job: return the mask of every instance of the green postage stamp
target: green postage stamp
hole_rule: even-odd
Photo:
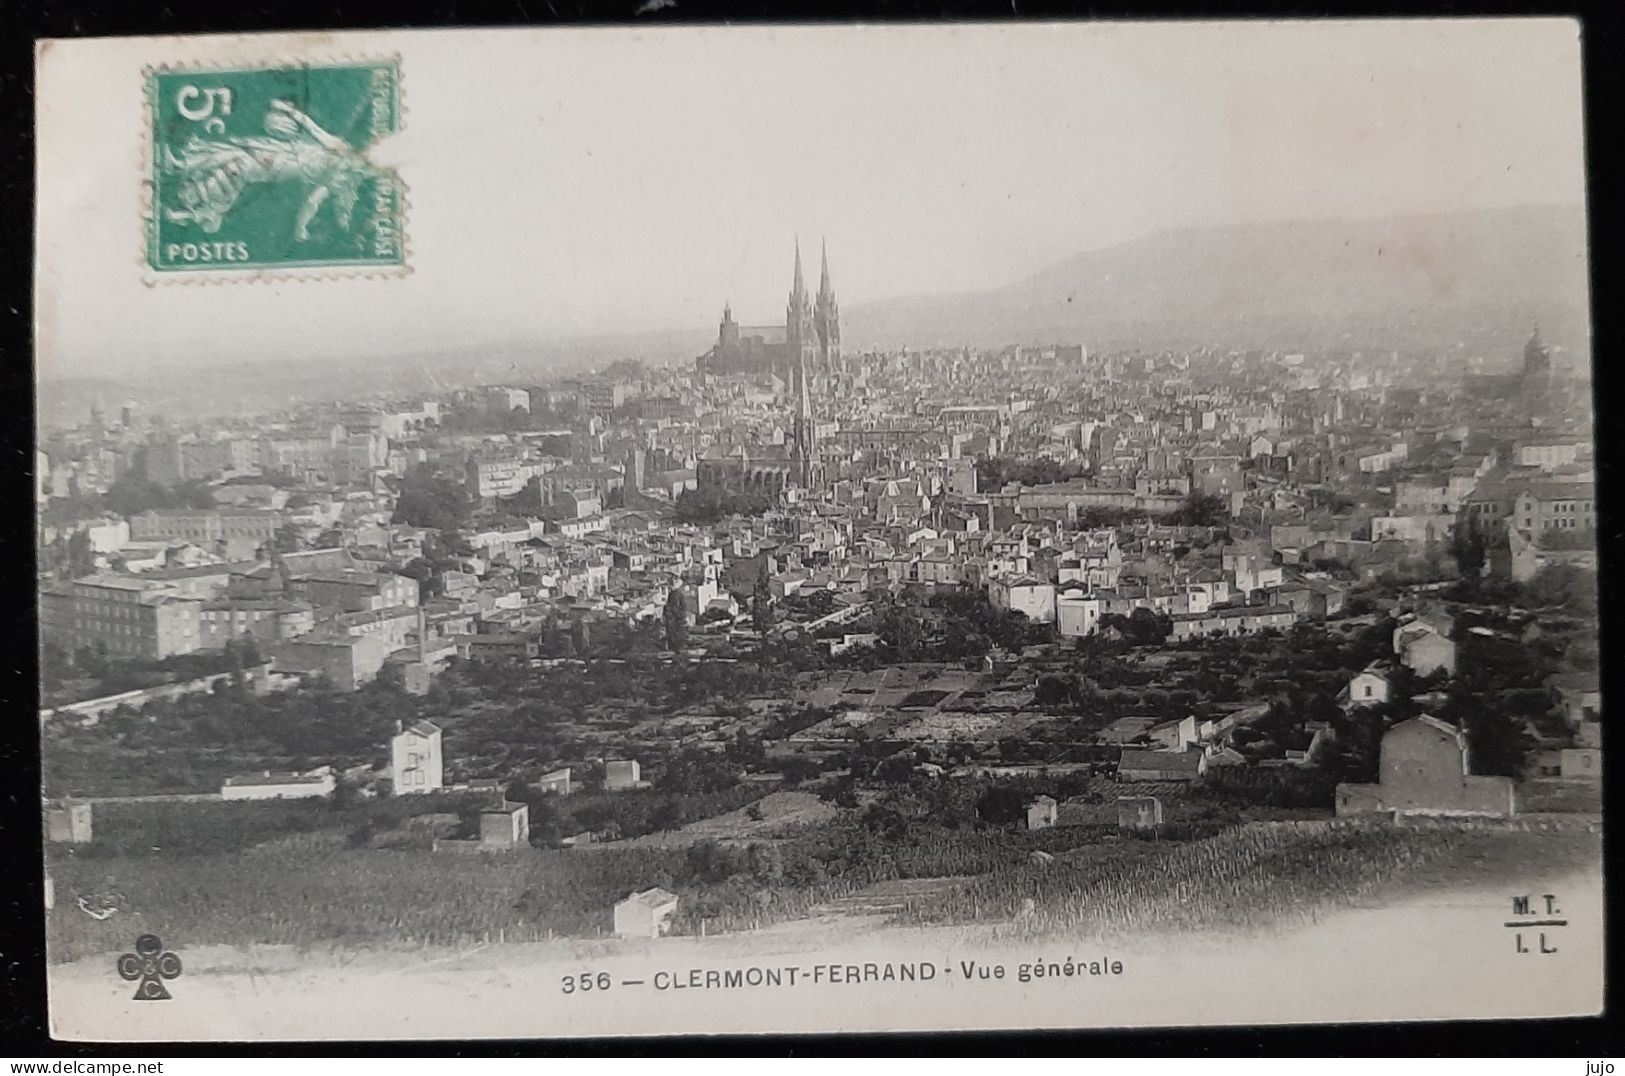
[[[375,147],[401,127],[398,62],[391,60],[226,70],[160,69],[148,74],[152,166],[147,258],[151,269],[161,274],[299,269],[389,269],[405,266],[404,189],[395,171],[371,159]]]

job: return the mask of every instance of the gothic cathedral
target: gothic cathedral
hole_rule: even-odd
[[[821,251],[820,285],[816,298],[808,295],[797,239],[792,288],[788,299],[782,336],[776,326],[742,328],[734,319],[731,305],[726,303],[715,346],[695,362],[698,374],[759,378],[771,374],[789,385],[793,402],[793,425],[791,449],[793,479],[806,489],[816,482],[818,452],[812,402],[815,379],[824,380],[836,374],[842,360],[839,310],[830,274],[826,248]]]

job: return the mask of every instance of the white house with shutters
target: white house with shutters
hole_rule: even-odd
[[[441,789],[444,785],[444,758],[442,744],[442,729],[429,721],[419,721],[405,727],[397,726],[397,731],[391,742],[391,775],[394,795],[425,793]]]

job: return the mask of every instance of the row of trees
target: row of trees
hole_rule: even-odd
[[[429,715],[429,699],[417,700],[388,683],[374,683],[354,692],[340,692],[323,685],[259,696],[242,684],[224,680],[213,692],[153,703],[138,712],[124,707],[104,715],[94,727],[53,720],[43,729],[45,782],[52,795],[72,791],[111,794],[216,790],[223,776],[261,769],[306,769],[329,762],[339,768],[379,761],[397,720]]]
[[[167,486],[146,479],[143,464],[116,479],[105,493],[79,492],[67,498],[54,498],[46,508],[44,518],[47,523],[66,523],[109,514],[125,518],[151,510],[176,509],[202,509],[214,507],[215,501],[210,491],[202,482],[189,481]]]
[[[1162,644],[1172,632],[1173,624],[1171,616],[1145,607],[1137,607],[1126,616],[1114,613],[1103,614],[1098,625],[1102,631],[1117,633],[1132,646],[1153,646]]]
[[[1063,464],[1049,459],[1019,459],[1008,457],[985,457],[977,460],[975,465],[979,490],[996,491],[1013,482],[1026,486],[1042,485],[1063,482],[1083,474],[1082,463]]]
[[[556,409],[538,405],[533,397],[530,409],[515,407],[506,411],[475,406],[447,410],[443,415],[443,422],[435,425],[430,418],[431,429],[443,429],[448,433],[518,433],[553,430],[572,426],[582,420],[582,412],[569,404]]]
[[[1497,524],[1483,521],[1478,515],[1468,512],[1453,531],[1451,542],[1451,554],[1455,558],[1459,572],[1463,580],[1469,587],[1476,586],[1481,579],[1489,560],[1490,549],[1498,545],[1504,545],[1507,537],[1504,527]]]
[[[774,499],[766,493],[730,491],[716,486],[702,486],[681,492],[675,502],[676,518],[680,523],[703,526],[712,526],[733,515],[760,516],[774,507]]]
[[[1163,516],[1162,522],[1174,526],[1207,527],[1225,527],[1230,519],[1229,506],[1222,497],[1193,490],[1179,508]]]
[[[1554,664],[1517,640],[1464,632],[1457,640],[1457,674],[1452,678],[1440,670],[1421,677],[1402,664],[1388,669],[1389,696],[1388,701],[1342,711],[1325,689],[1304,678],[1303,687],[1282,697],[1248,732],[1251,737],[1271,740],[1283,748],[1302,749],[1309,746],[1305,723],[1323,720],[1331,730],[1325,754],[1317,760],[1320,767],[1339,781],[1368,782],[1376,781],[1381,737],[1392,726],[1426,712],[1462,729],[1467,738],[1474,774],[1523,776],[1536,743],[1527,731],[1529,724],[1544,721],[1554,701],[1545,681]],[[1424,709],[1421,696],[1441,694],[1443,701]],[[1392,625],[1378,624],[1385,633]]]
[[[240,673],[261,662],[259,647],[253,637],[246,634],[237,639],[229,640],[221,651],[175,655],[161,660],[121,660],[112,657],[105,643],[82,645],[70,651],[55,640],[45,640],[40,647],[40,673],[45,703],[54,705],[228,672]],[[71,687],[71,695],[63,695]]]
[[[92,574],[96,567],[94,550],[87,530],[77,530],[66,536],[59,534],[41,550],[40,568],[58,579],[73,579]]]
[[[464,485],[437,475],[429,465],[418,465],[404,477],[391,522],[440,531],[456,531],[465,523],[472,511],[473,506]]]
[[[622,839],[678,829],[690,821],[746,806],[766,793],[764,788],[742,784],[743,765],[733,753],[718,755],[691,749],[674,755],[661,764],[653,788],[614,792],[603,792],[601,765],[585,775],[583,792],[566,798],[532,785],[523,776],[507,785],[505,798],[529,805],[532,844],[548,846],[567,836],[586,831]]]
[[[1035,624],[1019,612],[994,608],[982,591],[965,590],[934,593],[923,605],[906,598],[889,598],[878,601],[871,617],[872,629],[881,637],[880,658],[903,662],[922,660],[958,660],[983,656],[993,649],[1018,650],[1029,643],[1047,640],[1050,633],[1046,626]]]

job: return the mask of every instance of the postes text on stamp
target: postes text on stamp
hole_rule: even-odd
[[[404,190],[396,173],[368,158],[371,150],[400,127],[399,72],[394,61],[230,70],[158,70],[149,76],[152,152],[152,193],[147,255],[151,269],[160,273],[403,266]]]

